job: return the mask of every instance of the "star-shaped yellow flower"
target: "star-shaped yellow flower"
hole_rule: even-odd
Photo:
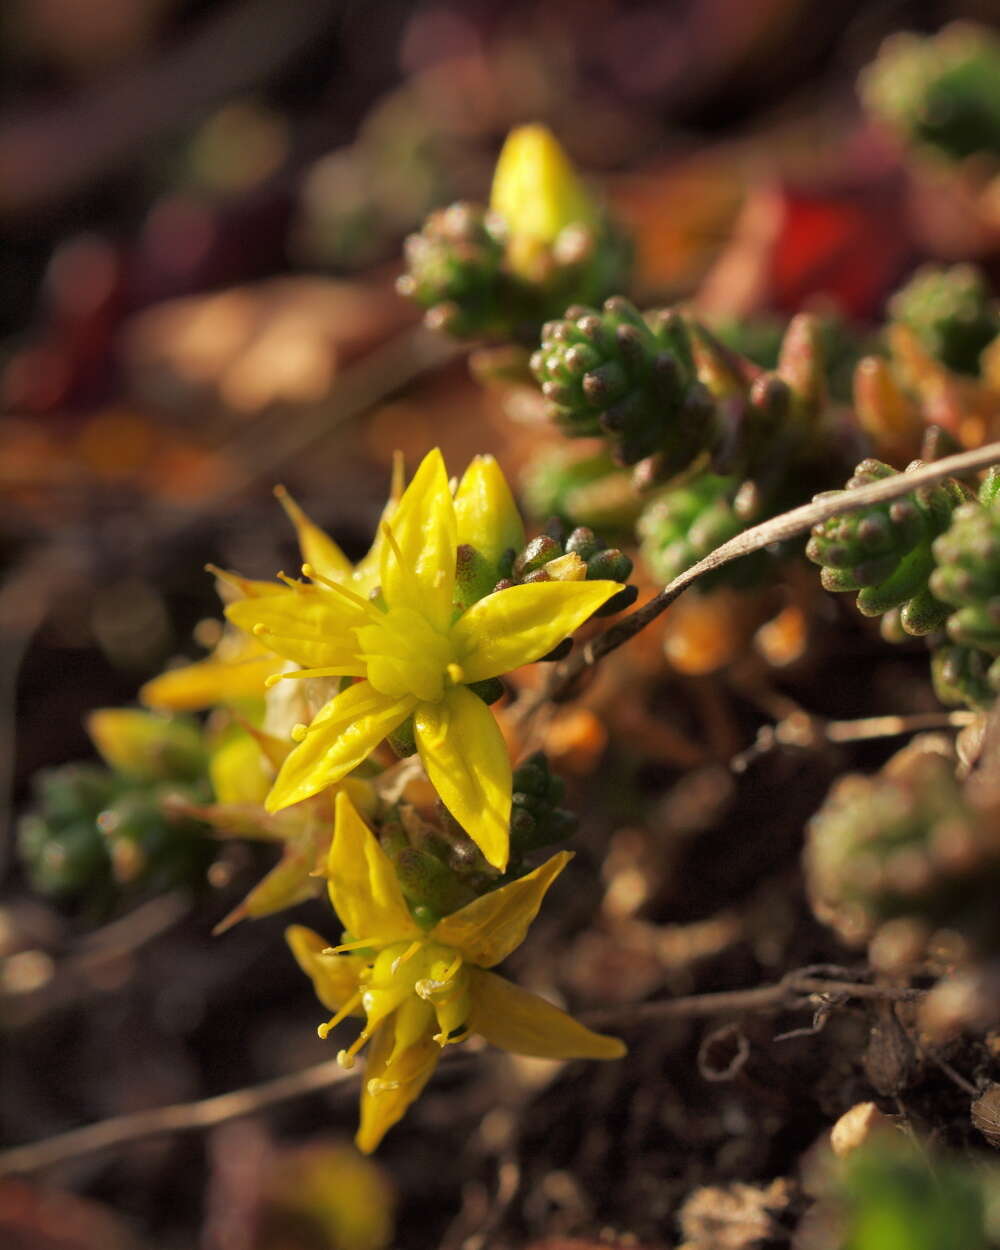
[[[272,651],[303,666],[285,677],[339,676],[361,679],[335,695],[297,735],[298,744],[283,765],[266,803],[270,811],[280,810],[334,784],[365,760],[378,744],[412,716],[416,744],[427,775],[442,801],[495,867],[504,869],[508,858],[511,770],[507,749],[492,713],[470,687],[539,659],[575,630],[621,587],[613,581],[550,581],[519,585],[485,595],[464,609],[455,576],[460,545],[490,559],[498,557],[502,534],[482,501],[510,495],[494,461],[482,458],[469,468],[453,499],[441,452],[430,451],[382,531],[377,596],[367,599],[307,562],[302,569],[313,584],[293,582],[275,595],[250,597],[229,606],[226,616]]]
[[[319,1029],[322,1037],[349,1015],[366,1018],[356,1042],[337,1056],[344,1067],[351,1067],[358,1052],[370,1041],[356,1145],[370,1153],[419,1095],[432,1074],[444,1046],[478,1033],[491,1043],[518,1054],[557,1059],[611,1059],[623,1057],[626,1048],[619,1040],[591,1031],[554,1006],[490,971],[522,942],[548,888],[572,856],[562,851],[533,872],[477,899],[425,931],[413,920],[387,856],[344,792],[336,798],[336,821],[328,872],[330,898],[350,940],[331,950],[321,936],[302,926],[291,926],[285,935],[300,966],[311,978],[319,998],[335,1015]]]

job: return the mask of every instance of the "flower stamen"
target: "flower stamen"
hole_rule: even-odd
[[[425,943],[423,939],[417,939],[398,957],[393,962],[391,968],[392,975],[395,975],[400,967],[411,960],[423,947]]]
[[[362,995],[360,989],[326,1022],[319,1025],[317,1031],[320,1038],[326,1040],[330,1032],[349,1015],[361,1003]]]
[[[366,1028],[361,1031],[356,1039],[349,1047],[338,1052],[337,1059],[338,1065],[347,1070],[354,1067],[357,1055],[370,1039],[372,1033]]]
[[[304,669],[289,672],[273,674],[264,680],[265,688],[270,689],[283,680],[299,680],[317,677],[341,677],[358,675],[356,666],[335,666]]]
[[[318,572],[311,563],[303,563],[301,567],[302,575],[314,582],[340,595],[359,608],[369,617],[379,619],[381,615],[371,602],[345,586],[332,580]]]
[[[406,579],[409,584],[411,593],[419,600],[421,596],[421,587],[414,573],[413,569],[408,566],[397,540],[388,522],[382,522],[381,531],[396,558],[401,573]]]

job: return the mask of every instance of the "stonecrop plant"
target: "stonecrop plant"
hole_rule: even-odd
[[[759,639],[778,600],[802,631],[839,619],[828,595],[850,593],[877,646],[927,647],[933,690],[944,705],[961,706],[966,739],[898,755],[874,777],[842,777],[803,831],[805,884],[814,915],[845,946],[868,947],[863,996],[875,1000],[880,978],[984,975],[1000,966],[996,899],[1000,873],[1000,788],[974,772],[1000,688],[1000,470],[997,466],[999,317],[986,277],[972,266],[920,272],[887,302],[888,323],[877,332],[831,331],[832,320],[807,310],[770,329],[766,362],[732,344],[755,339],[749,323],[717,333],[689,304],[640,309],[629,293],[630,240],[543,126],[516,129],[500,153],[488,206],[462,202],[437,211],[408,242],[400,291],[425,309],[428,326],[476,349],[487,382],[516,394],[550,442],[529,456],[524,494],[540,522],[530,536],[497,459],[479,454],[454,478],[439,447],[428,447],[408,482],[397,453],[389,494],[366,553],[356,565],[280,486],[276,493],[297,534],[301,566],[267,581],[212,567],[224,606],[206,658],[156,675],[139,692],[148,711],[103,710],[89,727],[108,768],[58,770],[39,779],[37,810],[21,825],[21,851],[40,887],[58,893],[111,877],[175,881],[189,860],[203,868],[226,838],[279,844],[282,856],[216,930],[327,895],[335,913],[327,936],[292,922],[287,945],[329,1013],[319,1036],[354,1034],[336,1053],[343,1069],[365,1056],[357,1146],[371,1153],[424,1090],[445,1050],[475,1035],[513,1054],[560,1060],[619,1060],[626,1048],[493,970],[518,948],[573,854],[553,848],[574,832],[563,780],[529,731],[538,708],[574,697],[582,672],[651,623],[692,582],[691,598],[752,626],[716,666],[742,665],[740,692],[770,708],[789,701],[769,688]],[[956,76],[986,143],[998,119],[979,99],[997,50],[952,38],[946,78],[930,73],[922,44],[884,53],[910,61],[903,93],[877,68],[866,77],[869,104],[924,146],[962,155],[950,128],[912,98],[925,77],[932,99]],[[651,672],[643,668],[625,695],[635,738]],[[637,581],[666,587],[624,618],[638,596]],[[858,991],[852,980],[844,996],[795,1001],[831,1009]],[[837,376],[826,355],[836,338]],[[579,456],[556,443],[581,440]]]
[[[517,1053],[553,1058],[616,1058],[625,1052],[621,1042],[591,1032],[554,1007],[488,971],[521,943],[548,889],[571,857],[563,851],[536,869],[525,863],[541,848],[568,835],[574,822],[558,805],[562,791],[540,754],[516,768],[490,704],[504,695],[503,675],[562,650],[579,627],[596,614],[628,605],[635,593],[613,578],[629,576],[632,561],[580,528],[559,544],[545,535],[528,544],[510,489],[493,457],[477,456],[457,483],[450,480],[439,450],[427,454],[404,489],[400,461],[370,552],[355,566],[283,490],[277,493],[298,535],[303,577],[260,581],[215,568],[228,622],[208,659],[165,672],[142,688],[144,702],[166,712],[215,707],[229,724],[208,756],[212,802],[173,795],[173,809],[201,822],[216,835],[283,843],[283,858],[217,929],[284,909],[316,893],[324,878],[345,934],[336,948],[299,925],[288,930],[291,949],[334,1014],[321,1036],[361,1009],[366,1027],[341,1055],[344,1065],[370,1040],[358,1145],[371,1151],[425,1086],[442,1048],[473,1033]],[[382,743],[400,757],[416,756],[442,807],[436,814],[395,793],[400,765],[386,767]]]

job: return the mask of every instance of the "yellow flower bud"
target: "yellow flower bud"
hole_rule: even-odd
[[[493,180],[490,208],[504,218],[513,239],[522,236],[537,243],[550,244],[566,226],[576,223],[594,224],[598,215],[596,207],[561,146],[546,127],[535,124],[523,126],[510,133],[499,156]]]

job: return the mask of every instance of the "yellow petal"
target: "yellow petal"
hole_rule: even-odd
[[[491,564],[495,565],[506,550],[520,551],[525,542],[523,525],[508,484],[495,458],[488,455],[479,455],[471,462],[460,483],[454,501],[457,525],[457,543],[471,545]]]
[[[226,662],[211,658],[166,671],[143,685],[139,692],[140,701],[150,707],[176,711],[190,711],[263,696],[267,677],[281,670],[283,662],[273,655],[265,655],[237,662]]]
[[[399,1121],[423,1090],[435,1069],[441,1053],[440,1047],[429,1035],[406,1049],[390,1063],[394,1047],[394,1026],[391,1020],[378,1028],[368,1050],[360,1108],[360,1126],[355,1138],[356,1146],[366,1154],[375,1150],[388,1130]]]
[[[570,852],[563,851],[553,856],[534,871],[496,890],[482,896],[441,920],[434,928],[430,936],[435,941],[458,949],[467,963],[488,968],[500,962],[522,943],[548,889],[572,857]]]
[[[373,938],[383,944],[421,935],[421,931],[412,918],[399,885],[394,868],[375,836],[361,818],[347,794],[341,791],[337,796],[334,834],[328,857],[329,896],[343,927],[355,938]]]
[[[504,218],[512,235],[523,235],[542,242],[551,242],[565,226],[575,223],[592,223],[596,217],[595,206],[562,148],[549,130],[541,124],[521,126],[510,133],[498,158],[491,193],[490,208]]]
[[[349,1000],[359,987],[358,975],[365,967],[365,960],[352,955],[324,956],[321,952],[329,947],[330,943],[309,928],[299,925],[291,925],[285,931],[286,940],[300,967],[312,981],[318,998],[330,1011],[337,1012]],[[363,1016],[364,1012],[360,1005],[350,1015]]]
[[[377,692],[366,682],[359,682],[342,691],[323,708],[314,719],[304,739],[290,754],[283,764],[266,803],[268,811],[276,811],[302,800],[337,782],[364,761],[377,745],[412,713],[416,702],[412,697],[394,699]]]
[[[574,631],[622,587],[616,581],[550,581],[514,586],[487,596],[468,609],[453,626],[452,637],[466,683],[502,675],[542,657]]]
[[[493,973],[480,969],[470,969],[470,993],[472,1004],[469,1022],[470,1029],[484,1037],[489,1043],[517,1054],[549,1059],[618,1059],[626,1054],[626,1046],[618,1039],[592,1031],[552,1004]]]
[[[503,871],[508,861],[512,774],[507,747],[491,712],[479,698],[463,686],[452,688],[440,703],[420,703],[414,714],[415,737],[420,756],[430,781],[447,808],[480,849],[489,863]]]
[[[213,564],[208,564],[204,568],[216,578],[216,591],[225,604],[240,598],[249,597],[264,597],[272,595],[280,591],[283,585],[279,582],[246,578],[235,571],[221,568]]]
[[[322,883],[312,874],[316,861],[315,851],[310,845],[287,846],[281,860],[213,930],[213,936],[218,936],[244,918],[260,918],[287,909],[320,893]]]
[[[351,586],[359,593],[366,596],[379,585],[382,550],[384,543],[383,524],[391,520],[403,492],[405,483],[404,464],[402,453],[397,450],[394,454],[390,491],[390,495],[383,509],[373,542],[369,550],[354,568]]]
[[[312,521],[283,486],[277,486],[274,492],[296,530],[302,561],[310,564],[322,575],[335,581],[346,581],[352,574],[352,565],[334,540],[321,528]]]
[[[259,744],[251,734],[235,726],[226,736],[224,741],[212,752],[209,763],[209,775],[216,801],[223,804],[244,803],[262,803],[271,786],[271,776],[266,766],[267,762]]]
[[[381,585],[384,597],[390,608],[405,605],[423,612],[439,630],[445,630],[451,619],[456,560],[457,532],[454,506],[448,484],[447,472],[439,449],[433,449],[425,458],[395,509],[388,525],[399,555],[387,539],[381,550]]]
[[[335,593],[314,587],[304,586],[264,598],[248,598],[226,607],[226,616],[241,629],[257,638],[267,649],[306,668],[333,667],[352,669],[352,675],[363,675],[364,669],[358,657],[354,629],[370,620],[362,607]]]

